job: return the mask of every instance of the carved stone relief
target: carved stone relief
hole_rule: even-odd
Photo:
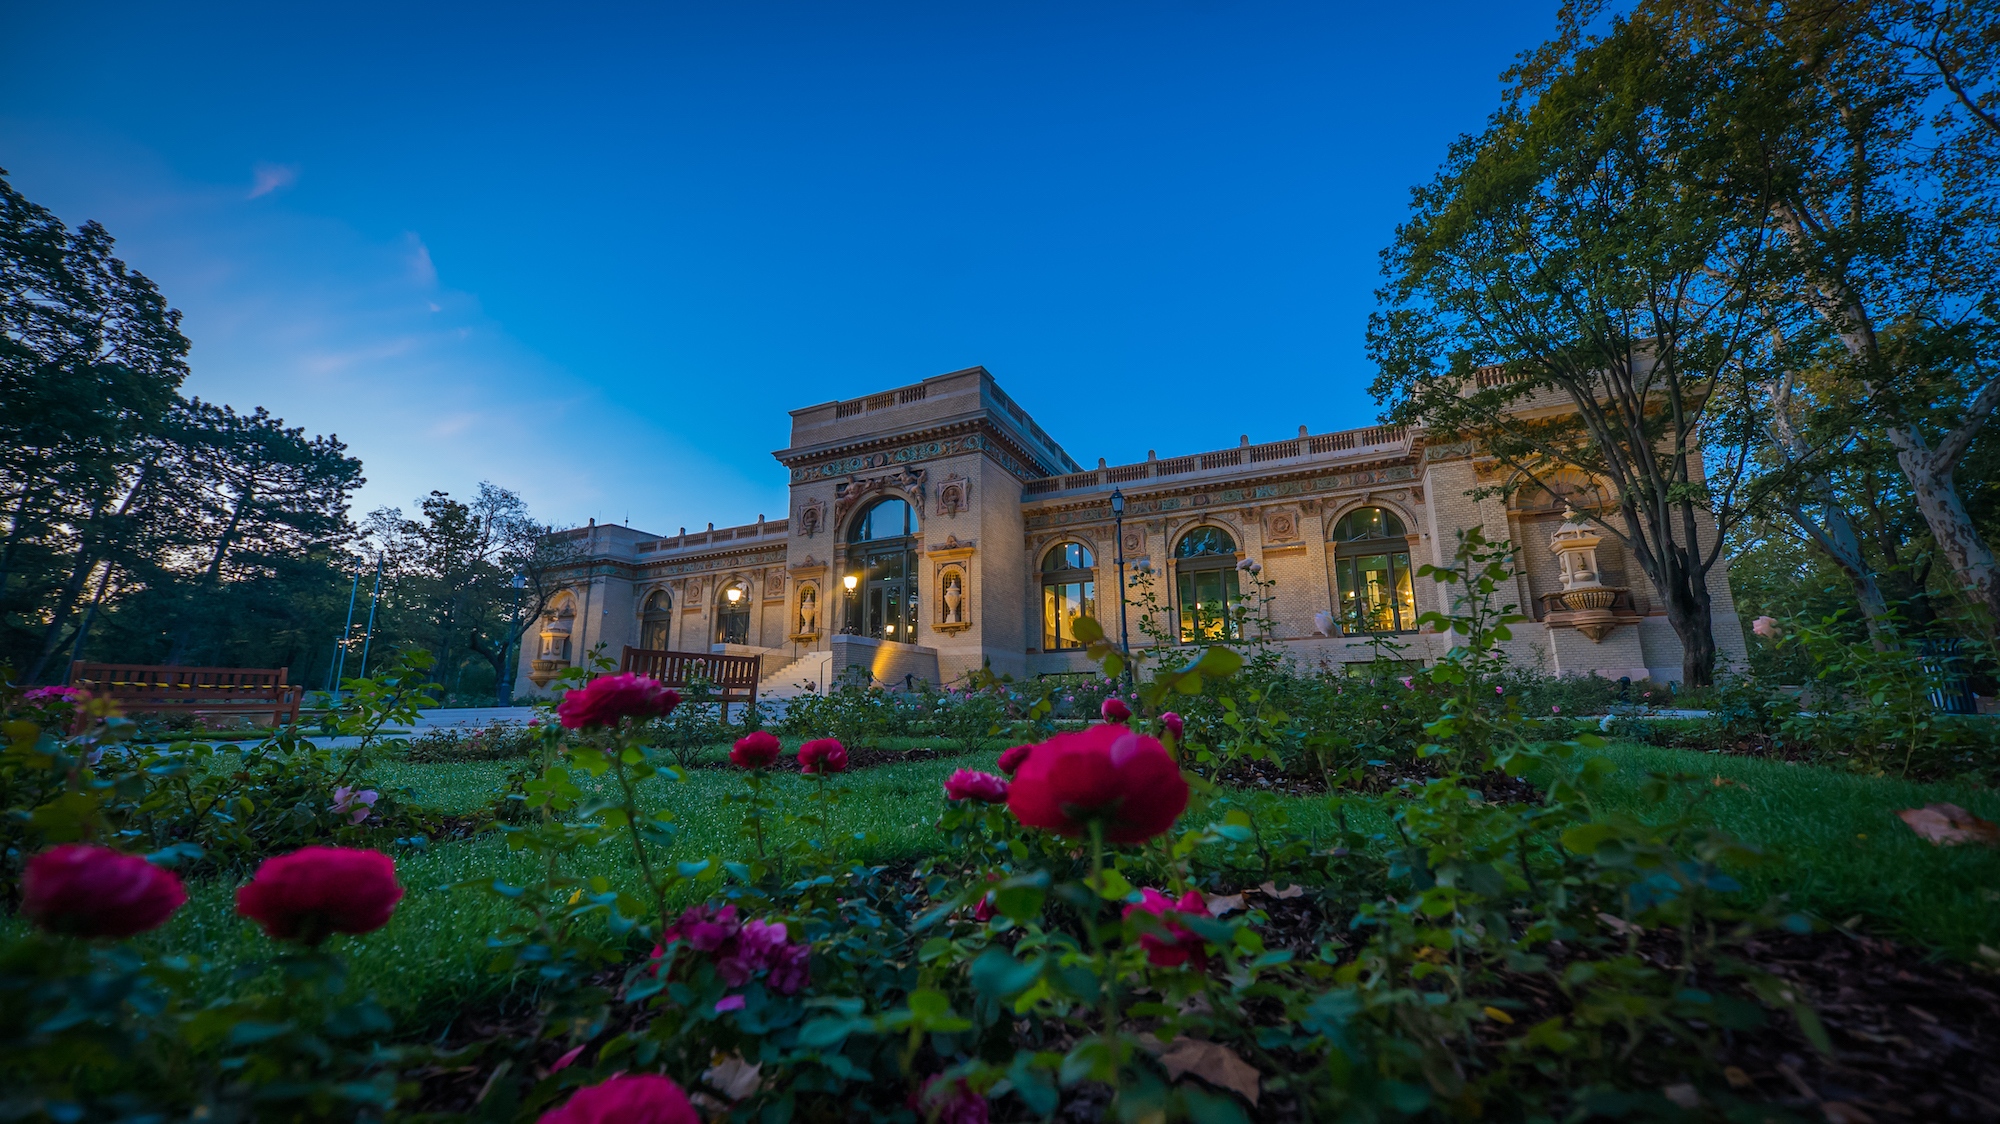
[[[797,534],[809,538],[814,536],[825,526],[825,506],[821,501],[814,499],[803,505],[796,520]]]
[[[945,478],[938,488],[936,505],[937,513],[941,516],[949,517],[969,508],[970,481],[959,474],[955,473]]]

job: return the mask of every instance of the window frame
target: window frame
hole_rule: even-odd
[[[1333,556],[1329,577],[1337,626],[1343,635],[1391,635],[1416,633],[1419,613],[1415,601],[1414,571],[1411,564],[1411,537],[1400,513],[1378,504],[1365,504],[1343,513],[1329,533]],[[1356,627],[1357,622],[1345,611],[1344,582],[1350,567],[1358,578],[1361,560],[1378,557],[1385,558],[1389,590],[1390,628]],[[1381,534],[1367,538],[1336,538],[1343,524],[1361,512],[1371,510],[1382,514],[1386,524],[1405,529],[1402,534]],[[1361,583],[1356,581],[1357,605]],[[1403,592],[1408,594],[1407,605],[1402,598]]]
[[[1240,548],[1234,534],[1217,524],[1198,524],[1188,528],[1176,539],[1172,556],[1175,581],[1175,619],[1180,644],[1229,642],[1241,640],[1241,624],[1230,609],[1230,605],[1241,593],[1237,567]],[[1209,623],[1200,607],[1199,587],[1203,575],[1220,573],[1216,583],[1223,609],[1219,618],[1220,628],[1212,630],[1204,626]],[[1215,532],[1228,544],[1225,550],[1207,550],[1194,554],[1183,553],[1189,539],[1202,532]],[[1189,593],[1195,594],[1193,610],[1189,606]]]

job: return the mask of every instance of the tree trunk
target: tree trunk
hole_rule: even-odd
[[[1926,447],[1912,427],[1896,426],[1889,431],[1897,448],[1898,461],[1911,484],[1919,507],[1942,552],[1970,601],[1983,616],[1981,627],[1991,637],[2000,621],[2000,564],[1973,524],[1953,481],[1952,464],[1938,464],[1940,458]]]

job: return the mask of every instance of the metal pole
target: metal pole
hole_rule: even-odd
[[[364,638],[364,649],[359,670],[361,678],[366,676],[373,628],[375,622],[383,565],[383,555],[378,551],[377,567],[371,594],[371,605]]]
[[[1125,659],[1125,677],[1128,694],[1133,689],[1133,671],[1130,657],[1126,607],[1127,597],[1126,590],[1124,544],[1122,530],[1122,519],[1125,508],[1125,498],[1120,489],[1114,489],[1111,498],[1116,541],[1115,559],[1118,575],[1118,586],[1120,609],[1120,650]]]
[[[333,692],[337,702],[339,688],[344,679],[344,663],[346,647],[351,638],[352,620],[358,595],[358,584],[365,558],[355,558],[357,566],[351,587],[349,604],[339,646],[339,653],[336,663]]]
[[[514,593],[514,605],[510,619],[510,629],[508,641],[503,645],[502,664],[504,680],[501,687],[500,706],[511,706],[512,689],[517,675],[516,661],[509,661],[508,656],[518,642],[521,631],[519,614],[522,592],[526,584],[526,577],[522,574],[515,574],[511,582]]]

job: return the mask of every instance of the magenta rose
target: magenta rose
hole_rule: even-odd
[[[848,752],[839,740],[832,738],[810,740],[803,744],[798,752],[797,759],[803,772],[810,774],[828,774],[844,772],[848,767]]]
[[[768,767],[775,761],[781,752],[781,746],[778,738],[767,731],[758,730],[751,733],[735,742],[729,756],[731,762],[740,768],[753,769]]]
[[[81,937],[120,939],[161,926],[188,898],[178,877],[140,857],[89,844],[70,843],[39,853],[28,862],[22,878],[21,914],[46,931]]]
[[[1199,892],[1189,890],[1178,902],[1155,888],[1142,889],[1142,901],[1125,906],[1121,916],[1128,919],[1138,912],[1147,912],[1161,919],[1164,932],[1144,932],[1138,937],[1150,963],[1160,967],[1190,966],[1198,970],[1205,970],[1207,962],[1204,942],[1176,919],[1182,915],[1210,916],[1206,901]]]
[[[542,1115],[537,1124],[701,1124],[701,1120],[679,1086],[668,1077],[646,1074],[621,1074],[598,1084],[578,1090],[563,1106]]]
[[[1116,724],[1098,724],[1076,733],[1060,734],[1034,747],[1017,771],[1008,793],[1008,806],[1022,823],[1072,837],[1089,835],[1092,822],[1101,824],[1105,840],[1116,843],[1141,842],[1168,830],[1186,806],[1190,792],[1173,757],[1159,741]]]
[[[1002,772],[1012,775],[1017,771],[1021,763],[1025,761],[1033,747],[1028,745],[1016,745],[1002,752],[996,765]]]
[[[1166,732],[1171,735],[1176,748],[1184,741],[1184,720],[1177,712],[1167,711],[1160,716],[1160,721]]]
[[[404,892],[396,879],[394,863],[387,855],[375,850],[311,846],[262,862],[251,881],[237,890],[237,912],[258,922],[274,938],[316,945],[333,933],[364,934],[386,925]]]
[[[1106,723],[1126,723],[1131,716],[1131,709],[1121,700],[1114,697],[1105,699],[1101,706],[1101,716]]]
[[[973,801],[990,804],[1005,802],[1008,789],[1008,781],[993,774],[963,769],[958,769],[944,783],[944,789],[948,798],[955,801]]]
[[[599,677],[583,687],[569,691],[557,706],[557,715],[563,726],[574,729],[616,726],[623,719],[645,720],[667,716],[681,700],[678,693],[663,686],[656,680],[632,674]]]

